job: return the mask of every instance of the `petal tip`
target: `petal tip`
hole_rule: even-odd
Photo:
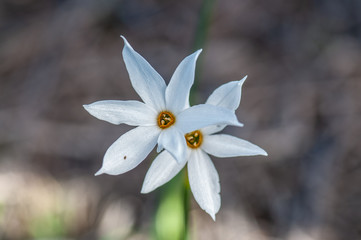
[[[213,213],[207,213],[210,215],[214,222],[216,221],[216,215]]]
[[[257,155],[265,156],[268,156],[268,154],[265,150],[258,146],[256,147],[258,148]]]
[[[155,190],[154,186],[153,188],[152,185],[143,183],[142,189],[141,190],[141,194],[147,194],[153,191],[154,190]]]
[[[257,146],[257,150],[254,155],[268,156],[268,153],[263,149]]]
[[[143,184],[143,186],[141,190],[141,194],[146,194],[150,192]]]
[[[133,49],[127,40],[123,35],[121,35],[119,36],[123,39],[125,46],[123,47],[128,47],[132,49]]]
[[[196,61],[197,60],[199,56],[202,51],[202,49],[200,49],[196,51],[192,54],[187,57],[190,57],[195,56],[194,60]]]
[[[84,104],[83,107],[85,110],[89,112],[91,107],[91,104]]]
[[[165,147],[161,146],[158,142],[157,150],[156,148],[157,153],[160,153],[164,148]]]
[[[244,124],[238,121],[233,125],[239,127],[243,127],[244,125]]]
[[[101,169],[97,171],[97,172],[93,175],[98,176],[102,174],[106,172],[104,170],[102,167]]]
[[[247,79],[248,75],[246,75],[246,76],[242,78],[242,79],[238,81],[238,85],[241,86],[242,86],[246,79]]]

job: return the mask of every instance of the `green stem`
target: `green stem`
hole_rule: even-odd
[[[190,238],[189,219],[190,201],[191,192],[190,189],[188,178],[188,172],[186,167],[183,171],[184,171],[183,185],[184,197],[184,201],[185,219],[185,227],[186,225],[185,232],[185,240],[189,240]]]

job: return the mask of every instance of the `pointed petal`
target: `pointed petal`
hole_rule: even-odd
[[[142,162],[152,150],[156,144],[160,131],[158,127],[145,127],[141,126],[133,129],[124,134],[113,143],[108,149],[105,154],[102,168],[95,174],[98,175],[104,173],[112,175],[116,175],[124,173],[134,168]]]
[[[145,103],[150,105],[158,111],[165,109],[165,91],[166,87],[165,83],[163,79],[145,59],[133,49],[125,38],[121,36],[123,38],[125,45],[123,49],[123,56],[124,60],[132,85],[135,90]]]
[[[162,151],[152,163],[146,175],[142,188],[141,193],[148,193],[152,191],[166,183],[178,174],[178,173],[185,165],[187,161],[182,161],[184,162],[179,164],[172,156],[168,151]]]
[[[84,108],[93,116],[101,120],[109,122],[113,124],[119,124],[123,123],[134,126],[153,126],[157,124],[155,120],[157,116],[156,112],[145,104],[141,102],[137,101],[129,101],[107,100],[102,101],[98,101],[88,105],[83,105]]]
[[[179,163],[183,163],[186,159],[186,149],[187,151],[186,141],[184,135],[180,130],[173,126],[167,129],[163,130],[162,130],[158,140],[158,148],[167,150],[174,158]]]
[[[175,71],[166,89],[165,98],[166,96],[166,108],[176,114],[184,109],[189,107],[189,99],[190,89],[193,84],[194,80],[196,61],[198,57],[202,50],[199,50],[187,57],[181,62]]]
[[[217,172],[210,158],[206,153],[199,149],[193,151],[188,161],[188,173],[189,181],[192,192],[195,199],[202,209],[206,211],[213,219],[215,222],[215,215],[219,210],[221,205],[220,190],[219,177]]]
[[[226,157],[247,156],[262,155],[267,156],[267,153],[261,148],[247,141],[230,135],[222,134],[217,134],[213,135],[203,135],[203,142],[201,147],[204,151],[214,156],[219,157]]]
[[[236,110],[238,107],[240,103],[241,97],[241,89],[243,84],[247,77],[246,75],[242,80],[238,81],[235,81],[224,84],[217,88],[209,97],[206,102],[206,104],[209,104],[224,107],[231,110]],[[201,129],[202,132],[206,134],[211,134],[219,132],[223,130],[226,126],[227,125],[223,125],[219,124],[218,125],[214,125],[205,127],[206,128]]]
[[[209,104],[227,108],[231,110],[236,110],[238,107],[240,103],[241,97],[241,89],[243,84],[247,77],[247,76],[242,79],[243,80],[237,81],[233,81],[222,85],[215,90],[209,97],[206,102],[206,104]]]
[[[186,109],[179,114],[176,118],[176,126],[181,129],[185,133],[187,133],[211,125],[219,124],[223,124],[239,126],[243,126],[243,124],[239,123],[236,116],[233,111],[227,109],[222,107],[214,106],[206,104],[199,104],[201,105],[196,105]]]

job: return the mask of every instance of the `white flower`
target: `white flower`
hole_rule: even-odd
[[[112,100],[100,101],[84,106],[87,111],[96,118],[115,124],[119,124],[123,123],[137,127],[124,134],[113,143],[108,149],[105,154],[102,167],[96,174],[97,175],[104,173],[115,175],[126,172],[134,168],[143,161],[155,146],[158,142],[158,151],[165,149],[180,163],[184,162],[186,158],[186,141],[184,137],[185,133],[213,124],[227,124],[241,126],[233,112],[225,108],[208,105],[205,104],[189,107],[189,92],[194,80],[195,65],[197,58],[201,51],[199,50],[187,57],[178,65],[167,87],[163,79],[144,58],[135,51],[133,49],[123,36],[125,44],[123,51],[123,57],[133,87],[144,102]]]
[[[187,142],[187,152],[188,174],[191,190],[196,200],[202,209],[204,209],[215,221],[215,215],[219,210],[221,205],[219,177],[217,172],[208,154],[218,157],[234,157],[239,156],[268,155],[265,151],[259,147],[247,141],[225,134],[215,134],[223,129],[226,125],[216,125],[203,128],[189,133],[185,135]],[[141,192],[146,193],[150,192],[167,182],[171,179],[185,166],[186,162],[181,163],[177,163],[167,151],[163,151],[159,155],[153,162],[146,175]],[[241,87],[246,78],[241,79],[243,80],[230,82],[221,86],[214,91],[207,100],[207,104],[215,105],[225,107],[233,111],[238,108],[241,97]]]

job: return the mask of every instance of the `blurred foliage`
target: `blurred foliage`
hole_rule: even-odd
[[[60,215],[62,214],[48,212],[46,215],[31,220],[30,225],[30,230],[29,230],[31,237],[35,239],[46,238],[58,238],[66,235],[66,223],[64,222],[64,218]]]

